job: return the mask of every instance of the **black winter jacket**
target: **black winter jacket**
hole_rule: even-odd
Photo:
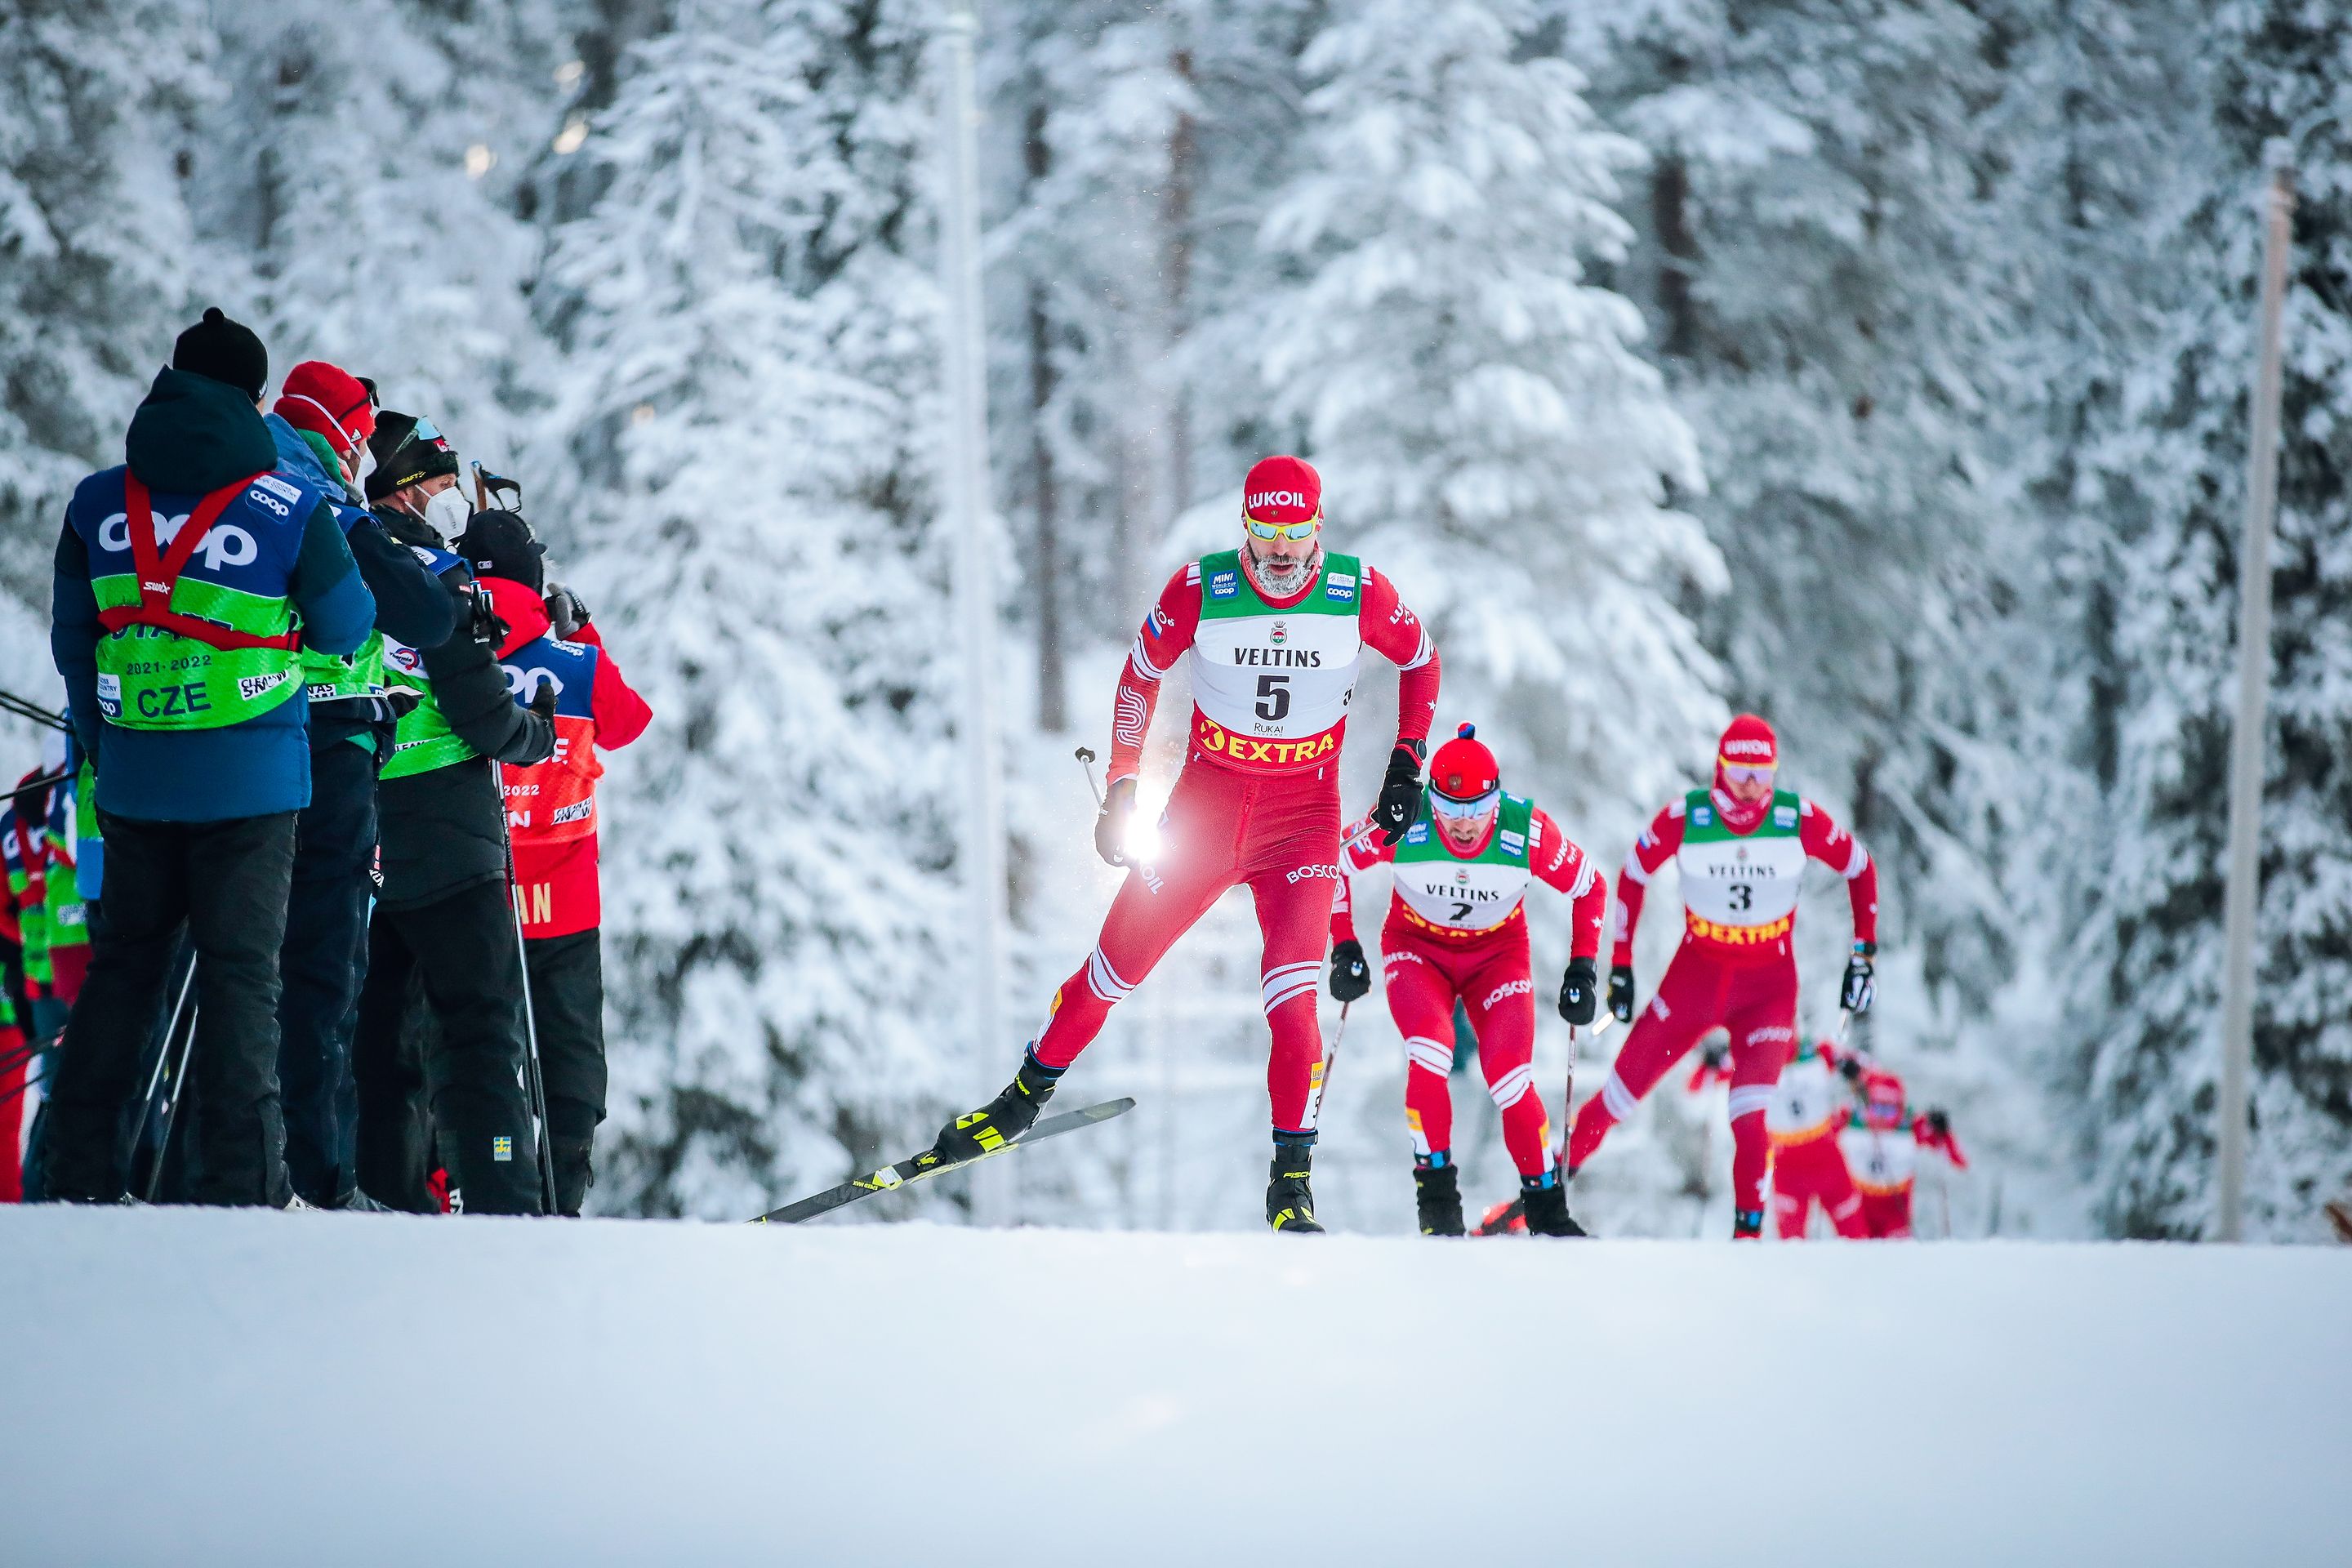
[[[555,736],[551,721],[514,702],[490,642],[477,640],[470,573],[461,564],[450,567],[439,579],[450,599],[456,632],[438,646],[420,650],[434,698],[453,731],[482,756],[418,774],[385,781],[379,786],[381,904],[403,910],[436,901],[457,891],[507,875],[504,806],[486,758],[518,766],[543,761],[554,752]],[[446,548],[429,528],[393,508],[379,506],[376,514],[395,541]]]

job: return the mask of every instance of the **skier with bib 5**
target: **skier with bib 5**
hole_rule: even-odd
[[[1420,1228],[1423,1235],[1459,1236],[1465,1232],[1456,1167],[1452,1161],[1450,1078],[1454,1056],[1453,1022],[1457,997],[1468,1011],[1489,1092],[1501,1112],[1506,1145],[1520,1175],[1528,1229],[1535,1235],[1579,1236],[1552,1154],[1548,1117],[1531,1071],[1536,1014],[1524,897],[1531,876],[1571,898],[1571,954],[1560,984],[1557,1010],[1571,1026],[1591,1024],[1598,1007],[1596,962],[1608,898],[1606,880],[1579,847],[1532,801],[1502,792],[1495,756],[1465,725],[1433,756],[1423,808],[1400,841],[1385,842],[1370,815],[1350,827],[1341,856],[1342,869],[1360,872],[1393,861],[1392,896],[1381,938],[1385,999],[1407,1049],[1406,1116],[1414,1146],[1414,1180]],[[1365,954],[1353,929],[1347,881],[1341,879],[1332,915],[1331,994],[1344,1004],[1363,996],[1370,985]]]
[[[1764,719],[1745,713],[1734,719],[1720,740],[1713,785],[1669,803],[1638,838],[1620,874],[1608,1003],[1617,1019],[1634,1024],[1601,1092],[1580,1108],[1572,1131],[1567,1168],[1570,1177],[1595,1153],[1606,1135],[1706,1031],[1720,1025],[1730,1031],[1735,1239],[1760,1237],[1769,1143],[1765,1113],[1773,1086],[1796,1038],[1797,973],[1791,931],[1806,860],[1827,864],[1848,882],[1854,938],[1841,992],[1841,1007],[1858,1015],[1867,1011],[1874,993],[1876,869],[1864,847],[1814,803],[1774,786],[1779,757],[1776,735]],[[1670,859],[1678,864],[1686,930],[1680,948],[1639,1022],[1633,1021],[1633,941],[1649,881]]]
[[[1356,558],[1323,550],[1320,476],[1303,459],[1279,455],[1257,462],[1244,481],[1243,545],[1187,564],[1171,578],[1140,629],[1116,691],[1108,798],[1095,826],[1098,855],[1129,870],[1091,955],[1055,993],[1046,1025],[1009,1086],[988,1104],[946,1126],[927,1160],[971,1159],[1026,1132],[1064,1072],[1102,1027],[1110,1007],[1128,994],[1227,888],[1246,882],[1254,895],[1264,941],[1261,996],[1273,1040],[1267,1072],[1275,1149],[1265,1213],[1276,1232],[1318,1233],[1308,1181],[1324,1068],[1315,999],[1330,909],[1339,880],[1339,765],[1348,710],[1366,646],[1400,668],[1399,730],[1371,824],[1390,845],[1403,837],[1422,810],[1421,764],[1441,679],[1436,649],[1391,583]],[[1160,851],[1147,864],[1129,850],[1142,749],[1163,676],[1188,652],[1194,701],[1187,758],[1160,821]]]

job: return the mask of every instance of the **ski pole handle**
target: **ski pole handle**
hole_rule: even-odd
[[[1091,794],[1097,804],[1098,813],[1105,808],[1105,799],[1099,787],[1096,784],[1093,766],[1097,755],[1089,748],[1081,745],[1076,749],[1075,755],[1080,762],[1085,772]]]

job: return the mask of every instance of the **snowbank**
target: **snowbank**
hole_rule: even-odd
[[[998,1232],[909,1226],[760,1227],[14,1208],[0,1212],[0,1310],[18,1349],[0,1376],[0,1472],[9,1479],[8,1562],[436,1563],[652,1562],[1147,1563],[2341,1563],[2341,1484],[2352,1468],[2352,1252],[1990,1244],[1789,1247]]]

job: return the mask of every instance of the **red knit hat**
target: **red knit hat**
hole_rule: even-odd
[[[1244,482],[1244,518],[1263,522],[1290,525],[1321,519],[1321,480],[1316,469],[1303,459],[1292,456],[1279,455],[1260,459],[1249,471]]]
[[[288,374],[273,411],[298,428],[321,436],[340,453],[354,454],[375,430],[375,413],[367,386],[341,368],[322,361],[309,361],[297,364]]]
[[[1865,1071],[1862,1080],[1863,1108],[1865,1124],[1881,1131],[1901,1125],[1907,1098],[1905,1086],[1899,1077],[1882,1068]]]
[[[1736,717],[1724,732],[1718,746],[1718,761],[1722,765],[1776,768],[1779,762],[1776,734],[1769,722],[1755,714],[1742,714]]]
[[[1440,746],[1429,763],[1429,788],[1456,802],[1478,799],[1495,791],[1499,785],[1498,766],[1491,751],[1475,738],[1475,725],[1464,722],[1458,729],[1457,737]]]

